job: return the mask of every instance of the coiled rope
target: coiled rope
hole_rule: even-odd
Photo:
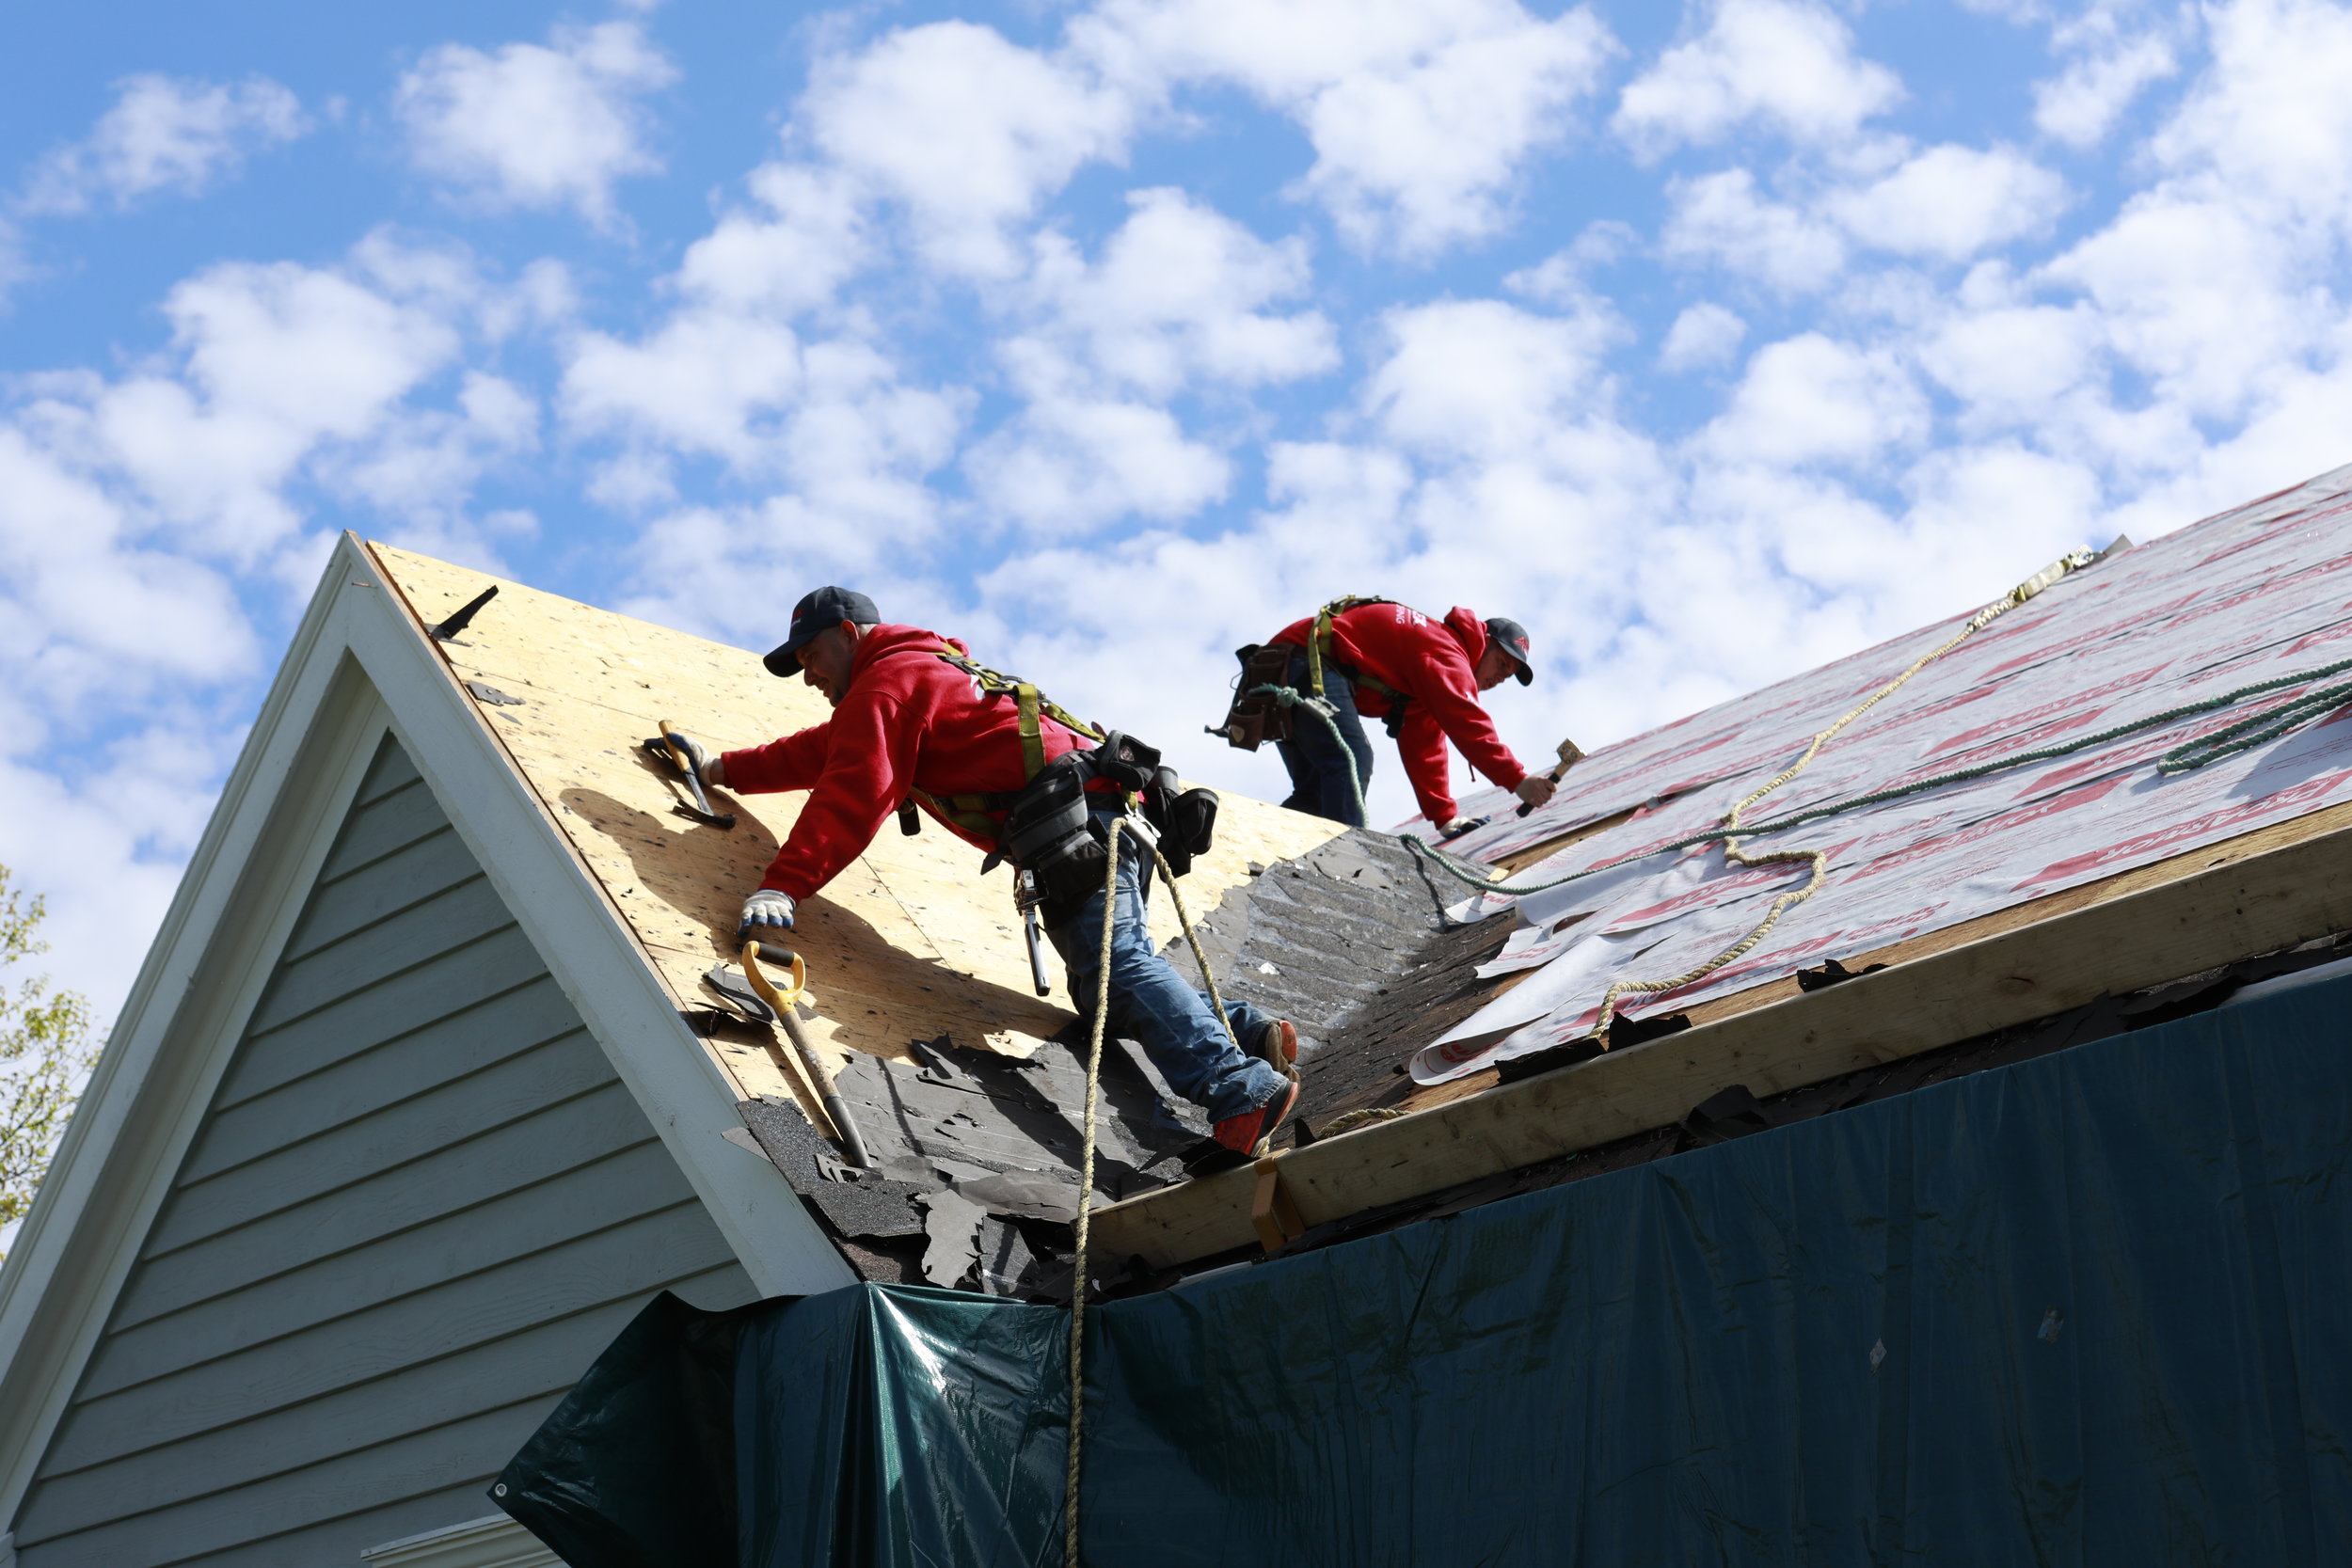
[[[1065,1564],[1070,1568],[1078,1565],[1079,1497],[1084,1387],[1083,1337],[1089,1278],[1087,1270],[1097,1133],[1099,1082],[1107,1015],[1121,832],[1131,835],[1148,849],[1170,895],[1186,941],[1207,986],[1214,1011],[1237,1052],[1241,1049],[1211,967],[1200,945],[1173,871],[1152,834],[1131,817],[1109,817],[1104,910],[1095,1002],[1087,1066],[1079,1189],[1075,1226],[1068,1355],[1069,1401],[1065,1492]]]
[[[1415,835],[1401,835],[1407,849],[1465,884],[1486,891],[1517,895],[1545,891],[1653,854],[1720,842],[1727,863],[1754,870],[1777,864],[1806,864],[1810,873],[1803,886],[1776,895],[1761,920],[1734,943],[1680,974],[1646,980],[1616,980],[1606,989],[1586,1038],[1604,1038],[1620,996],[1662,993],[1690,985],[1755,950],[1789,910],[1814,896],[1827,878],[1827,854],[1819,850],[1781,850],[1751,855],[1740,841],[1926,789],[2074,751],[2267,690],[2352,668],[2352,661],[2266,682],[2054,747],[2010,756],[1756,825],[1743,821],[1748,809],[1803,774],[1828,743],[1930,666],[2002,616],[2097,558],[2088,550],[2076,550],[2054,562],[1977,612],[1953,636],[1927,653],[1810,739],[1801,755],[1776,776],[1740,799],[1713,829],[1533,886],[1517,886],[1477,875]],[[2160,765],[2169,773],[2205,765],[2280,733],[2328,706],[2328,693],[2312,692],[2285,706],[2295,712],[2266,712],[2169,753]],[[1267,686],[1256,689],[1283,705],[1311,714],[1345,752],[1329,703]],[[1364,815],[1361,786],[1351,758],[1348,771],[1360,816]]]
[[[1760,922],[1738,942],[1687,973],[1656,980],[1614,982],[1607,990],[1585,1039],[1604,1037],[1621,995],[1670,991],[1693,983],[1755,949],[1788,910],[1811,897],[1826,878],[1827,857],[1818,850],[1744,854],[1739,839],[1782,832],[1859,809],[2033,763],[2055,759],[2260,696],[2352,671],[2351,658],[2240,687],[2206,699],[2175,706],[2048,747],[2035,748],[1755,824],[1741,820],[1746,810],[1802,773],[1828,741],[1927,667],[1997,618],[2096,558],[2077,550],[1979,611],[1963,628],[1813,738],[1796,763],[1740,800],[1713,829],[1543,882],[1522,886],[1486,878],[1416,835],[1401,835],[1406,849],[1466,885],[1497,894],[1524,895],[1548,890],[1654,855],[1721,841],[1728,863],[1751,868],[1809,861],[1812,873],[1804,886],[1777,895]],[[2167,751],[2156,763],[2165,777],[2193,771],[2276,738],[2352,701],[2352,680],[2313,689]],[[1323,721],[1338,740],[1337,725],[1310,703],[1298,702]]]

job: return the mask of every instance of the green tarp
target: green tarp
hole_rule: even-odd
[[[2352,1547],[2352,1196],[2343,1180],[2352,1143],[2352,981],[2329,981],[1355,1243],[1217,1275],[1089,1313],[1084,1559],[1097,1566],[1649,1564],[2332,1564]],[[648,1309],[501,1478],[503,1505],[581,1568],[843,1568],[1058,1563],[1064,1313],[951,1292],[871,1286],[706,1317],[671,1301]],[[707,1412],[731,1404],[732,1446],[708,1440]],[[709,1353],[723,1339],[733,1352],[723,1391]]]

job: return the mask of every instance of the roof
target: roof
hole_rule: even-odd
[[[1183,886],[1222,987],[1299,1020],[1311,1044],[1298,1140],[1275,1164],[1313,1226],[1673,1125],[1721,1090],[1781,1094],[2352,927],[2326,889],[2352,808],[2352,726],[2323,721],[2190,774],[2158,774],[2159,752],[2249,710],[2217,711],[1843,813],[1758,842],[1823,851],[1828,879],[1751,952],[1700,984],[1624,1009],[1697,1027],[1549,1072],[1612,978],[1666,974],[1725,944],[1797,877],[1724,870],[1719,847],[1641,853],[1714,825],[1730,802],[1788,765],[1811,736],[1950,636],[1958,618],[1603,750],[1577,764],[1551,806],[1519,819],[1499,795],[1470,802],[1495,824],[1455,846],[1525,887],[1622,860],[1626,867],[1520,901],[1475,894],[1394,836],[1337,826],[1228,795],[1216,847]],[[764,1290],[796,1291],[857,1274],[1047,1296],[1063,1288],[1083,1081],[1065,998],[1034,994],[1008,886],[944,831],[884,834],[804,911],[794,941],[811,966],[802,1017],[834,1064],[880,1171],[850,1173],[815,1132],[782,1039],[732,1011],[706,979],[799,798],[739,800],[732,832],[680,816],[678,786],[640,747],[664,719],[723,747],[760,740],[823,717],[816,693],[767,675],[754,655],[409,553],[347,539],[336,556],[49,1187],[0,1286],[0,1349],[29,1344],[28,1299],[73,1270],[78,1236],[136,1224],[135,1163],[168,1157],[175,1104],[200,1086],[162,1070],[161,1046],[219,997],[176,992],[227,952],[230,908],[270,866],[272,827],[304,800],[306,761],[356,702],[379,704]],[[2075,571],[1918,671],[1752,815],[1769,817],[2087,735],[2352,655],[2352,470],[2342,470]],[[1246,1246],[1264,1183],[1244,1171],[1184,1180],[1204,1129],[1123,1042],[1105,1066],[1099,1256],[1186,1265]],[[1886,972],[1803,996],[1798,974],[1832,958]],[[91,1266],[42,1331],[71,1339],[73,1301],[103,1296],[103,1269]],[[494,585],[500,594],[451,640],[430,628]],[[1339,1116],[1411,1113],[1332,1135]],[[1154,899],[1154,934],[1175,944],[1173,910]]]
[[[1928,662],[1746,814],[1752,823],[1855,803],[1810,823],[1747,840],[1750,850],[1820,850],[1826,879],[1748,951],[1694,984],[1619,1005],[1637,1024],[1694,1030],[1645,1046],[1636,1026],[1597,1061],[1580,1038],[1612,982],[1677,976],[1735,943],[1809,875],[1805,864],[1726,866],[1720,841],[1677,848],[1804,754],[1809,740],[1951,639],[1978,609],[1603,750],[1575,764],[1550,805],[1521,819],[1499,790],[1464,803],[1494,823],[1453,845],[1527,896],[1460,893],[1450,913],[1466,925],[1399,983],[1405,997],[1308,1074],[1316,1111],[1421,1112],[1279,1157],[1310,1226],[1673,1124],[1718,1091],[1784,1092],[2216,966],[2352,928],[2324,891],[2352,816],[2352,728],[2340,712],[2352,649],[2352,467],[2132,547],[2113,547]],[[1118,1206],[1097,1221],[1105,1245],[1164,1264],[1216,1255],[1250,1239],[1251,1181],[1222,1178]],[[2311,721],[2190,771],[2165,773],[2157,760],[2175,747],[2316,694]],[[1887,800],[1863,798],[1979,768],[1984,771]],[[1807,990],[1882,964],[1889,971],[1826,994]],[[2013,767],[2018,752],[2067,751]]]
[[[2352,799],[2352,725],[2327,721],[2195,770],[2168,776],[2153,765],[2162,752],[2335,680],[2352,651],[2352,467],[2137,546],[2109,552],[1991,624],[1925,668],[1825,748],[1808,769],[1746,813],[1752,822],[1790,816],[1959,770],[1984,768],[1983,775],[1840,813],[1750,842],[1751,848],[1823,851],[1829,877],[1820,893],[1789,911],[1756,949],[1692,987],[1624,1005],[1629,1017],[1684,1009],[1832,959],[1847,960]],[[1797,759],[1812,736],[1962,629],[1973,607],[1950,619],[1609,748],[1576,765],[1552,803],[1523,820],[1508,816],[1460,847],[1518,867],[1513,885],[1533,886],[1621,862],[1622,868],[1515,901],[1518,929],[1483,975],[1536,972],[1415,1055],[1416,1081],[1442,1083],[1583,1032],[1610,981],[1682,973],[1755,925],[1774,895],[1803,882],[1804,866],[1731,867],[1717,845],[1645,857],[1643,850],[1716,827],[1734,803]],[[2105,739],[2043,762],[2007,766],[2015,753],[2069,745],[2246,687],[2316,673],[2237,704]]]

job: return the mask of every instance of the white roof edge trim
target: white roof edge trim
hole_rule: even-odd
[[[363,563],[346,542],[336,549],[231,772],[0,1275],[0,1527],[10,1523],[138,1249],[208,1104],[213,1089],[387,721],[384,712],[344,649],[344,583]]]
[[[674,1008],[647,960],[358,540],[346,533],[338,544],[191,860],[47,1176],[0,1272],[0,1529],[11,1522],[132,1264],[383,734],[397,736],[764,1295],[804,1294],[855,1282],[854,1275],[778,1173],[747,1160],[719,1134],[739,1123],[730,1085]]]
[[[640,1104],[763,1296],[809,1294],[855,1283],[857,1276],[773,1166],[748,1160],[723,1134],[741,1126],[732,1085],[701,1040],[692,1034],[635,937],[423,632],[388,587],[353,619],[351,648],[388,706],[393,728],[494,886]]]

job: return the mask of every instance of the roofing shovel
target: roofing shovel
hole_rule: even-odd
[[[871,1162],[828,1066],[808,1038],[792,1005],[804,990],[806,973],[804,961],[789,949],[765,947],[757,942],[745,942],[740,952],[741,969],[755,992],[781,1024],[834,1132],[835,1138],[850,1165],[865,1169]],[[780,994],[759,965],[762,956],[789,966],[790,991]]]
[[[693,798],[694,804],[676,803],[673,808],[677,814],[705,824],[725,830],[734,829],[738,820],[736,815],[714,812],[702,782],[682,749],[671,738],[677,729],[666,718],[659,721],[661,735],[643,741],[644,748],[658,760],[669,763],[684,780]]]

